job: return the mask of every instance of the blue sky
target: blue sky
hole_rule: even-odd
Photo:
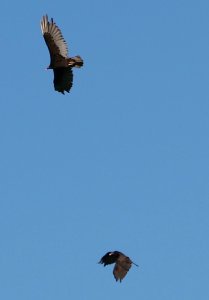
[[[61,1],[21,1],[13,3],[3,0],[1,6],[1,89],[0,112],[0,233],[1,237],[0,258],[0,298],[6,300],[105,299],[184,300],[209,299],[208,275],[209,271],[209,220],[208,216],[209,204],[209,38],[209,1],[136,1]],[[54,18],[69,45],[70,55],[81,55],[85,64],[83,68],[74,71],[74,85],[70,93],[64,96],[54,91],[52,71],[44,71],[49,62],[49,54],[40,31],[40,19],[45,13]],[[116,283],[112,274],[112,266],[103,267],[97,264],[102,255],[111,250],[119,250],[130,256],[140,267],[133,266],[122,283]]]

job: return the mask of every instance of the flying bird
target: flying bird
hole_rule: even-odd
[[[79,56],[72,57],[68,57],[68,49],[67,44],[62,35],[61,31],[52,18],[50,22],[48,19],[48,15],[42,17],[41,24],[41,29],[44,39],[49,50],[50,56],[50,64],[47,69],[53,69],[54,73],[54,86],[55,90],[64,94],[64,91],[69,92],[72,86],[73,82],[73,75],[72,68],[75,67],[79,68],[83,66],[83,59]]]
[[[130,269],[132,264],[133,264],[138,267],[138,265],[133,262],[130,258],[121,252],[117,251],[112,251],[114,252],[108,252],[103,256],[99,262],[99,263],[104,264],[104,266],[115,263],[114,269],[113,270],[113,274],[116,280],[116,281],[120,280],[120,283],[126,275],[129,270]]]

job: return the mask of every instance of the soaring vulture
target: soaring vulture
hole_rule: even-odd
[[[72,68],[75,67],[80,68],[83,64],[83,59],[79,56],[71,57],[73,58],[68,57],[68,49],[66,41],[65,41],[61,32],[59,28],[51,17],[51,21],[48,20],[48,15],[42,17],[41,24],[41,29],[44,39],[49,50],[50,56],[50,64],[47,69],[53,69],[54,73],[54,86],[55,90],[64,94],[64,91],[69,92],[72,86],[73,82],[73,75]]]
[[[121,282],[123,278],[124,278],[131,267],[132,263],[133,264],[138,267],[138,265],[136,264],[128,257],[121,252],[117,251],[112,251],[114,252],[108,252],[103,256],[99,262],[99,263],[104,264],[104,266],[115,263],[114,269],[113,270],[113,274],[117,282],[119,279],[120,281]]]

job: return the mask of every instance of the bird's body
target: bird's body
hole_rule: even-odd
[[[53,69],[54,73],[54,86],[55,90],[64,94],[64,91],[69,92],[72,86],[73,82],[73,75],[72,68],[75,67],[80,68],[83,64],[83,59],[79,56],[71,57],[73,58],[68,57],[68,49],[66,41],[65,41],[59,28],[53,20],[52,18],[50,23],[47,15],[42,17],[41,24],[41,29],[42,33],[50,54],[50,64],[47,69]]]
[[[133,264],[137,266],[130,258],[121,252],[117,251],[112,251],[114,252],[108,252],[103,256],[99,262],[99,263],[104,264],[104,266],[115,263],[114,269],[113,270],[113,274],[117,282],[119,279],[120,281],[121,282],[123,278],[124,278],[131,267],[132,263]]]

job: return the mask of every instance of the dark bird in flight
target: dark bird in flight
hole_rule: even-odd
[[[68,57],[68,49],[66,41],[65,41],[61,32],[59,28],[51,17],[51,21],[48,20],[48,15],[42,17],[41,24],[41,29],[44,39],[49,50],[50,56],[50,64],[47,69],[53,69],[54,73],[54,86],[55,90],[64,94],[64,91],[69,92],[72,86],[73,82],[73,75],[72,68],[75,67],[80,68],[83,64],[83,59],[79,56],[71,57],[73,58]]]
[[[115,263],[114,269],[113,270],[113,274],[116,280],[116,281],[120,280],[120,283],[126,275],[129,270],[130,269],[132,264],[133,264],[138,267],[138,265],[133,262],[129,257],[125,255],[121,252],[117,251],[112,251],[114,252],[108,252],[103,256],[99,262],[99,263],[104,264],[104,266]]]

